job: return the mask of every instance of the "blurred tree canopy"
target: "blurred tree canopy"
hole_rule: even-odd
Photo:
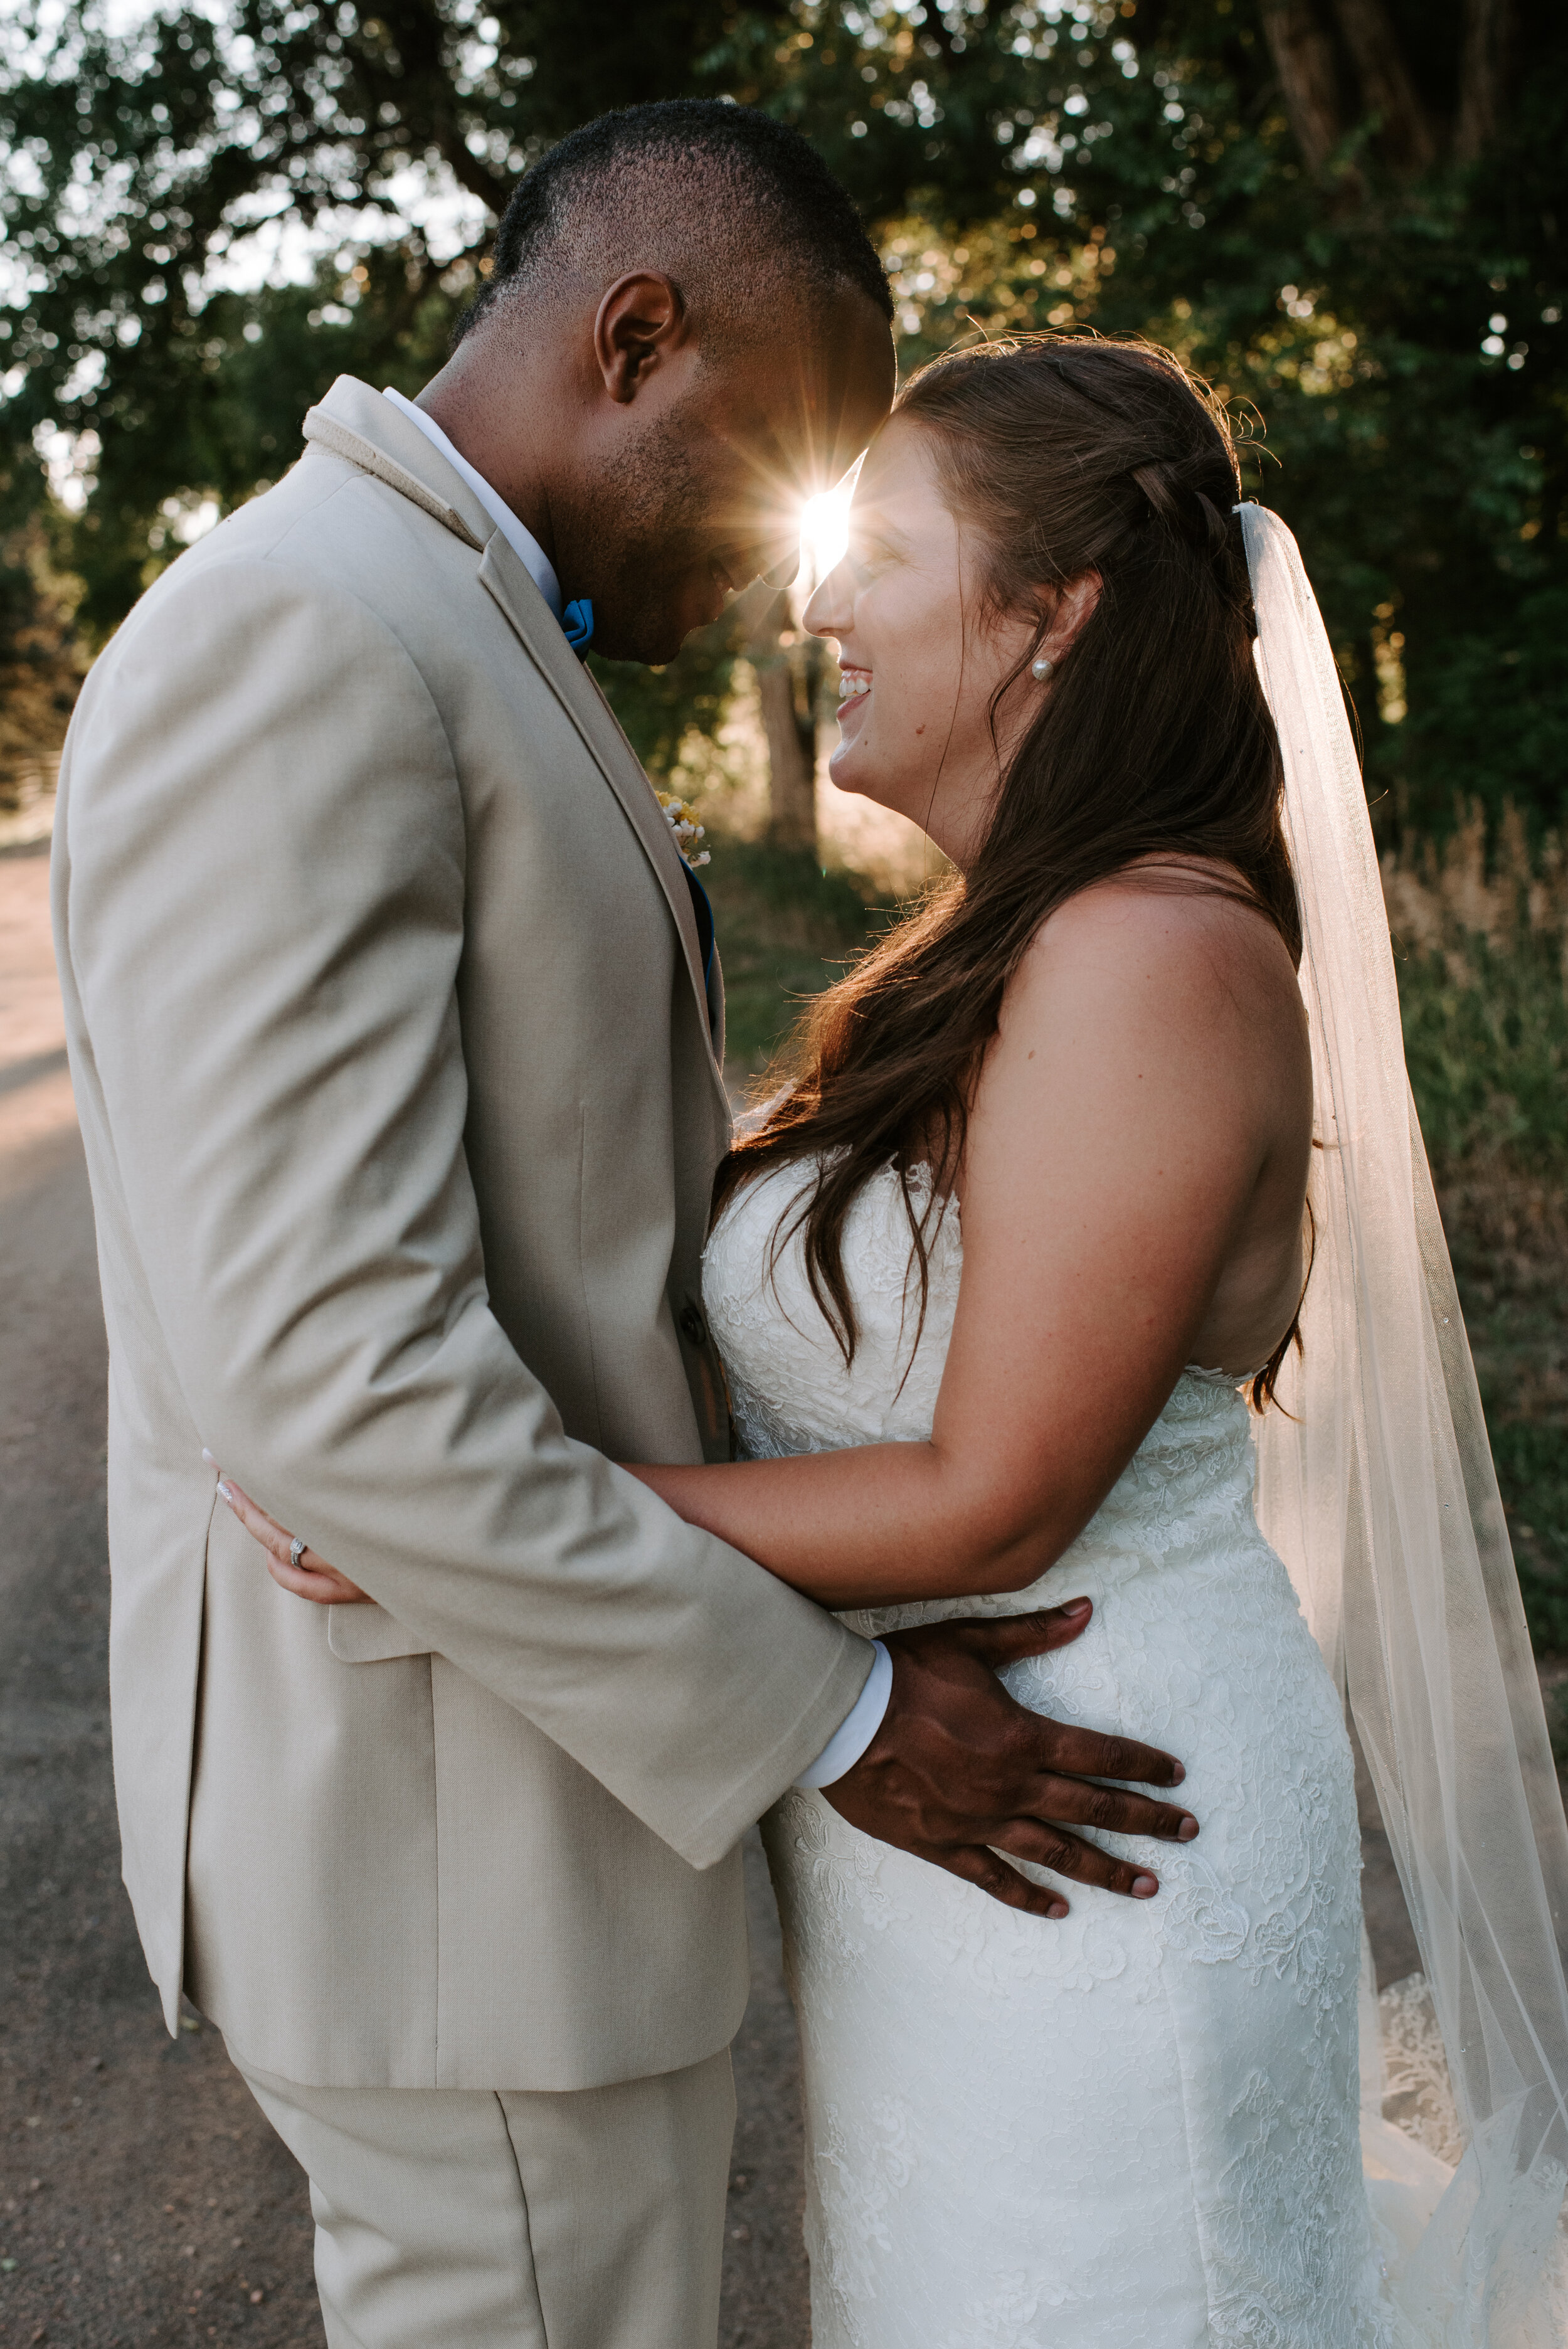
[[[414,390],[437,367],[515,174],[568,128],[607,107],[656,96],[726,93],[797,123],[847,183],[889,257],[905,365],[964,336],[1025,325],[1154,335],[1263,418],[1248,479],[1299,534],[1367,736],[1367,782],[1387,829],[1442,829],[1460,792],[1557,824],[1568,802],[1568,587],[1563,250],[1568,14],[1553,0],[800,0],[770,8],[689,0],[237,0],[209,14],[163,4],[129,28],[99,0],[14,0],[4,33],[5,223],[15,264],[0,328],[4,400],[0,676],[37,619],[41,570],[77,582],[77,631],[99,641],[202,515],[247,497],[293,461],[302,411],[342,369]],[[734,632],[639,686],[627,709],[655,755],[723,702]],[[314,256],[302,283],[253,260],[281,234]],[[72,475],[75,504],[49,493],[46,460]]]

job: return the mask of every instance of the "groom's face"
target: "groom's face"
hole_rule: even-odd
[[[887,414],[895,369],[888,323],[863,295],[845,292],[810,334],[785,322],[710,357],[694,344],[685,363],[655,378],[654,396],[630,400],[613,418],[614,438],[601,449],[573,519],[572,592],[590,595],[595,611],[594,648],[611,657],[659,664],[672,658],[687,635],[717,618],[728,598],[763,573],[783,584],[798,559],[801,501],[841,477]]]

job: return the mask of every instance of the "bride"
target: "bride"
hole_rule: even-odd
[[[862,466],[847,558],[813,596],[807,625],[839,643],[844,698],[832,780],[920,823],[955,875],[812,1007],[792,1083],[743,1129],[718,1177],[704,1299],[730,1375],[740,1457],[730,1466],[635,1468],[672,1506],[876,1637],[917,1640],[922,1622],[1090,1599],[1085,1636],[1005,1674],[1020,1702],[1179,1751],[1202,1837],[1185,1846],[1099,1838],[1144,1870],[1140,1903],[996,1856],[970,1880],[872,1839],[829,1790],[788,1794],[765,1824],[804,2044],[815,2349],[1338,2349],[1398,2341],[1532,2346],[1565,2337],[1552,2287],[1567,2149],[1568,2017],[1550,1889],[1568,1881],[1568,1854],[1450,1278],[1406,1094],[1391,966],[1360,785],[1316,609],[1288,533],[1243,506],[1223,411],[1151,347],[1040,337],[948,356],[914,377]],[[1465,2155],[1458,2169],[1386,2121],[1362,1932],[1349,1697],[1419,1936]]]

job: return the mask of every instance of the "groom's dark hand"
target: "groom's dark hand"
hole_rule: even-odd
[[[1010,1618],[944,1621],[883,1636],[894,1667],[892,1693],[880,1730],[857,1764],[821,1793],[851,1825],[972,1882],[1006,1905],[1050,1919],[1067,1915],[1068,1902],[1055,1887],[1037,1885],[997,1856],[999,1852],[1133,1898],[1150,1898],[1160,1887],[1145,1868],[1121,1860],[1069,1831],[1069,1825],[1187,1842],[1199,1831],[1190,1813],[1099,1780],[1174,1786],[1185,1776],[1180,1761],[1136,1741],[1098,1733],[1035,1713],[1016,1702],[995,1675],[1006,1664],[1068,1644],[1087,1628],[1093,1609],[1087,1599]]]

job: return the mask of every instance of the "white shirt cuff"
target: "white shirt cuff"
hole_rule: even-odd
[[[892,1693],[892,1670],[891,1655],[882,1641],[873,1640],[875,1655],[872,1671],[854,1706],[817,1759],[793,1784],[800,1789],[817,1789],[830,1785],[844,1775],[860,1760],[882,1725]]]

